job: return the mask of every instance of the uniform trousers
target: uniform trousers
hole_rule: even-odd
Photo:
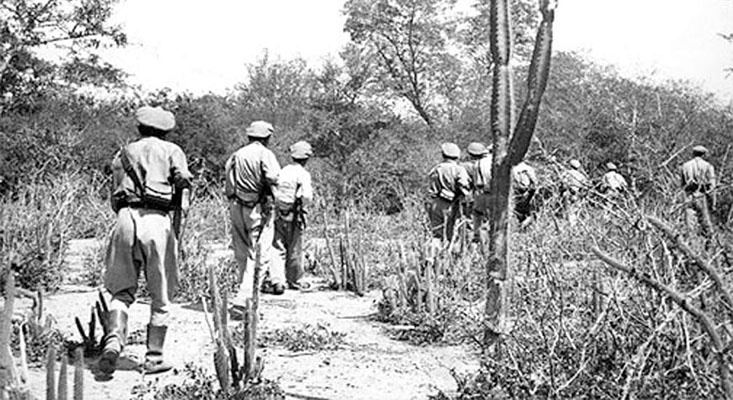
[[[105,287],[112,296],[110,310],[121,310],[126,313],[135,300],[138,287],[138,278],[142,269],[146,279],[147,287],[151,297],[151,307],[150,326],[166,326],[172,298],[178,284],[177,251],[178,244],[172,229],[169,215],[163,211],[126,207],[119,210],[116,225],[111,235],[105,259],[106,269],[104,276]]]
[[[275,270],[284,270],[288,284],[296,284],[302,277],[304,273],[303,266],[303,254],[302,247],[303,225],[298,221],[296,221],[292,212],[287,215],[283,215],[277,212],[274,228],[275,230],[274,235],[272,259],[272,268]]]
[[[713,231],[712,222],[710,214],[708,197],[702,193],[696,192],[694,193],[688,193],[686,197],[685,217],[687,229],[691,233],[695,232],[696,220],[699,225],[703,235],[708,238],[711,237]]]
[[[238,280],[239,290],[233,301],[234,305],[244,305],[245,299],[252,298],[255,262],[260,264],[260,283],[265,274],[269,274],[269,279],[272,284],[285,284],[285,278],[283,269],[272,268],[271,257],[274,228],[272,214],[268,206],[258,203],[251,207],[232,200],[230,204],[231,230],[235,260],[238,266]],[[259,260],[257,250],[259,246]]]
[[[427,206],[432,236],[429,246],[427,259],[432,262],[443,247],[444,243],[448,243],[452,240],[454,227],[457,211],[458,204],[444,199],[440,197],[434,197]]]

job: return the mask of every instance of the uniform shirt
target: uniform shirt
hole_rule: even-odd
[[[601,184],[602,188],[617,191],[623,191],[627,189],[628,185],[626,180],[622,175],[615,171],[608,171],[602,178],[602,182]]]
[[[226,180],[225,193],[228,198],[235,197],[244,202],[252,202],[261,200],[260,194],[264,189],[264,185],[272,186],[276,185],[280,171],[280,166],[273,152],[258,141],[254,141],[241,148],[232,155],[227,162],[225,168]]]
[[[178,145],[153,136],[146,136],[126,146],[128,158],[140,182],[146,189],[161,197],[166,198],[173,195],[173,187],[180,189],[190,186],[192,175],[189,171],[185,154]],[[118,151],[112,163],[113,177],[112,194],[113,208],[117,209],[118,202],[134,203],[142,201],[141,194],[130,177],[124,170]]]
[[[473,185],[473,187],[476,191],[481,193],[489,191],[489,186],[492,175],[492,156],[485,156],[476,161],[470,177]]]
[[[478,160],[471,159],[471,160],[459,163],[460,166],[465,169],[468,175],[469,179],[469,187],[473,189],[474,188],[475,188],[473,177],[474,175],[474,171],[476,167],[477,163]]]
[[[300,164],[295,163],[285,166],[280,172],[276,187],[273,191],[276,204],[281,210],[285,210],[290,209],[297,198],[301,198],[304,207],[309,205],[313,199],[313,192],[311,174]]]
[[[574,169],[571,169],[564,171],[560,178],[562,183],[564,187],[574,192],[576,192],[589,186],[589,180],[587,176],[581,171]]]
[[[527,190],[536,186],[537,180],[535,169],[524,161],[523,161],[518,164],[512,169],[512,179],[513,187],[518,190]]]
[[[428,174],[430,182],[429,185],[429,193],[431,197],[440,197],[448,201],[452,201],[458,195],[467,194],[469,189],[469,179],[467,171],[453,160],[446,160],[435,166]]]
[[[715,174],[714,167],[709,163],[700,157],[695,157],[682,165],[680,169],[681,187],[687,192],[705,191],[712,190],[715,185]]]

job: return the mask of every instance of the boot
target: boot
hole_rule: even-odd
[[[108,316],[108,332],[103,341],[104,346],[99,363],[99,367],[102,372],[109,375],[115,372],[117,364],[117,360],[126,342],[127,330],[127,313],[121,310],[111,310]]]
[[[172,369],[172,365],[163,360],[163,351],[167,329],[167,326],[155,326],[148,324],[147,327],[147,350],[143,367],[143,372],[147,374],[153,374],[165,372]]]

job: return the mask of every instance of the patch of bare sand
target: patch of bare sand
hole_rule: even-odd
[[[373,291],[364,297],[333,291],[301,293],[288,290],[283,296],[262,295],[260,329],[265,330],[282,329],[310,324],[326,324],[331,332],[345,333],[344,344],[339,350],[293,353],[280,347],[257,350],[265,357],[264,376],[279,382],[284,391],[292,398],[361,399],[424,399],[438,390],[455,391],[455,383],[450,374],[451,367],[461,371],[477,368],[477,359],[469,350],[461,346],[416,346],[390,339],[384,332],[384,326],[367,318],[376,311],[374,304],[379,294]],[[190,361],[204,367],[213,374],[213,349],[200,307],[176,304],[172,312],[166,355],[179,370]],[[104,381],[95,380],[93,372],[96,360],[86,359],[85,399],[128,399],[135,385],[151,380],[160,386],[181,380],[182,376],[173,372],[154,377],[142,375],[133,368],[144,356],[145,346],[141,343],[129,345],[125,350],[120,362],[122,369],[116,372],[112,380]],[[79,315],[87,323],[90,308],[96,299],[96,289],[69,288],[47,299],[47,311],[56,317],[58,327],[69,336],[78,338],[73,317]],[[130,332],[143,331],[149,314],[148,305],[138,302],[133,307],[130,318]],[[30,371],[30,386],[34,395],[42,399],[45,392],[45,371],[35,368]]]
[[[439,390],[454,391],[457,385],[449,373],[452,368],[462,372],[478,369],[478,360],[474,352],[464,346],[416,346],[389,338],[385,331],[386,325],[371,320],[369,316],[375,313],[380,293],[374,290],[362,298],[346,292],[325,291],[301,292],[288,290],[283,296],[262,295],[260,312],[260,332],[298,326],[324,324],[331,331],[345,334],[344,343],[338,350],[294,353],[280,347],[257,349],[265,361],[264,376],[279,383],[290,399],[425,399]],[[86,359],[84,399],[102,400],[130,398],[134,386],[151,382],[160,387],[183,380],[182,374],[175,371],[155,376],[143,376],[135,368],[145,355],[144,332],[149,316],[149,304],[138,302],[132,307],[128,331],[139,336],[136,343],[127,346],[120,361],[121,368],[110,381],[95,380],[96,359]],[[203,367],[213,375],[213,347],[201,308],[198,304],[175,304],[172,309],[166,346],[166,356],[180,371],[188,361]],[[45,309],[57,319],[57,326],[69,337],[80,340],[73,320],[78,315],[84,324],[88,322],[91,308],[97,298],[97,289],[81,286],[64,286],[61,291],[47,299]],[[45,371],[34,367],[30,372],[30,388],[39,399],[45,397]],[[227,250],[223,250],[211,258],[226,256]],[[68,375],[71,382],[73,372],[71,367]],[[30,306],[26,300],[21,306]]]

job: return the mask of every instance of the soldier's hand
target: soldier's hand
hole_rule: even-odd
[[[181,201],[181,209],[183,212],[187,212],[190,206],[190,188],[186,188],[182,190]]]

